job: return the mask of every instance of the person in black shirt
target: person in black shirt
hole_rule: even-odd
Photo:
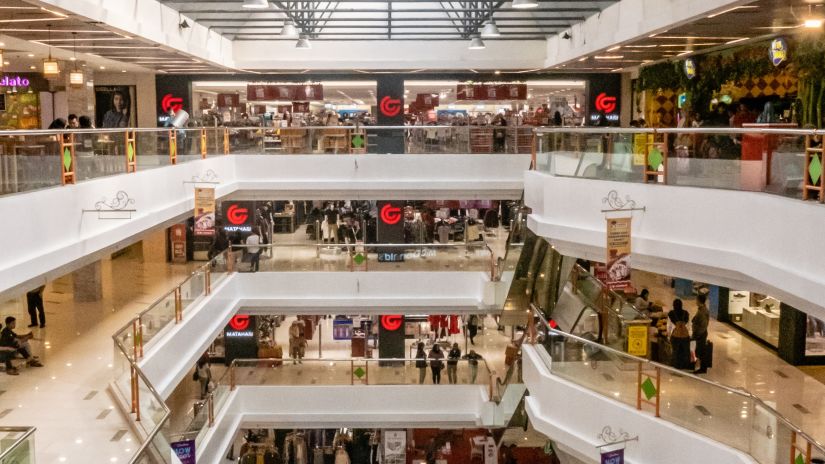
[[[338,243],[338,228],[339,212],[331,202],[328,207],[324,213],[327,221],[327,225],[329,238],[330,242]]]
[[[31,321],[30,327],[38,327],[38,315],[39,317],[39,327],[44,328],[46,323],[45,320],[43,294],[45,286],[41,286],[31,291],[26,294],[28,311]]]
[[[16,325],[16,319],[10,316],[5,319],[6,326],[0,332],[0,347],[14,348],[14,352],[11,356],[7,356],[5,360],[6,369],[6,373],[10,375],[18,375],[18,371],[14,367],[11,361],[14,357],[14,353],[19,353],[23,358],[27,360],[28,365],[34,367],[42,367],[43,365],[35,358],[31,356],[30,350],[26,341],[33,338],[32,334],[19,335],[14,332]]]

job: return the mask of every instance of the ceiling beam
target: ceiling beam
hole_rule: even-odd
[[[560,30],[570,26],[564,24],[552,25],[541,25],[531,24],[517,25],[497,24],[499,29],[556,29]],[[324,29],[371,29],[380,28],[387,29],[387,24],[343,25],[338,24],[334,25],[326,25]],[[256,30],[271,29],[276,33],[280,33],[281,25],[275,26],[235,26],[213,27],[212,30],[241,30],[252,29]],[[403,25],[393,24],[393,29],[454,29],[453,25]],[[257,34],[272,34],[270,33],[260,32]]]
[[[510,17],[496,18],[496,21],[519,21],[542,22],[567,21],[563,24],[569,25],[571,21],[577,21],[585,19],[583,18],[532,17],[529,16],[525,17]],[[268,19],[233,19],[213,18],[211,19],[198,19],[198,22],[206,22],[233,23],[244,24],[249,23],[272,22],[279,25],[283,20],[274,18]],[[429,22],[427,21],[438,22],[453,22],[456,18],[441,17],[443,18],[422,18],[418,17],[404,18],[393,17],[393,21]],[[386,18],[362,18],[364,17],[346,18],[333,17],[326,20],[336,22],[357,22],[386,21]]]
[[[488,11],[480,8],[462,8],[442,9],[424,8],[422,9],[414,8],[408,9],[393,9],[392,13],[435,13],[452,12],[456,13],[467,12]],[[539,8],[531,9],[530,12],[535,13],[596,13],[602,10],[598,8],[590,7],[576,7],[552,8]],[[336,9],[325,9],[311,10],[307,12],[362,13],[386,13],[391,10],[388,8],[376,8],[372,9],[358,8],[349,8],[345,7]],[[193,15],[200,14],[253,14],[248,10],[209,9],[211,10],[180,10],[181,14]],[[496,13],[525,13],[524,9],[504,8],[497,8]],[[253,13],[256,17],[265,14],[279,14],[284,12],[280,10],[264,10]],[[305,12],[300,9],[290,9],[289,12]]]

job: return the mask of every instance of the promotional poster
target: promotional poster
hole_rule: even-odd
[[[95,86],[95,123],[97,128],[119,128],[136,127],[136,93],[135,86]]]

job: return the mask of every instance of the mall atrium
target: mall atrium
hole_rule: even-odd
[[[0,464],[697,464],[825,464],[825,0],[510,0],[506,1],[0,0],[0,312]]]

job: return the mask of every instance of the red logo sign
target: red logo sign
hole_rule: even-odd
[[[398,223],[401,218],[401,209],[390,204],[387,204],[382,207],[380,212],[381,220],[386,224],[390,225],[394,225]]]
[[[239,225],[243,224],[247,221],[248,217],[248,209],[240,207],[236,204],[232,204],[228,209],[226,214],[227,218],[231,223],[235,225]]]
[[[597,97],[595,103],[595,107],[598,111],[606,113],[613,113],[616,109],[616,97],[609,96],[605,93],[600,93]]]
[[[395,117],[400,113],[402,108],[401,101],[398,99],[391,98],[390,96],[386,96],[381,99],[380,106],[380,110],[383,115],[387,117]]]
[[[383,328],[389,331],[393,331],[397,330],[401,327],[402,321],[402,316],[398,315],[385,315],[381,317],[381,323]]]
[[[242,331],[246,330],[249,326],[250,322],[250,317],[247,315],[236,315],[230,320],[229,324],[232,329],[236,331]]]
[[[168,113],[170,109],[174,110],[176,112],[183,108],[183,99],[179,97],[174,97],[171,93],[163,96],[161,103],[161,107],[163,111]]]

